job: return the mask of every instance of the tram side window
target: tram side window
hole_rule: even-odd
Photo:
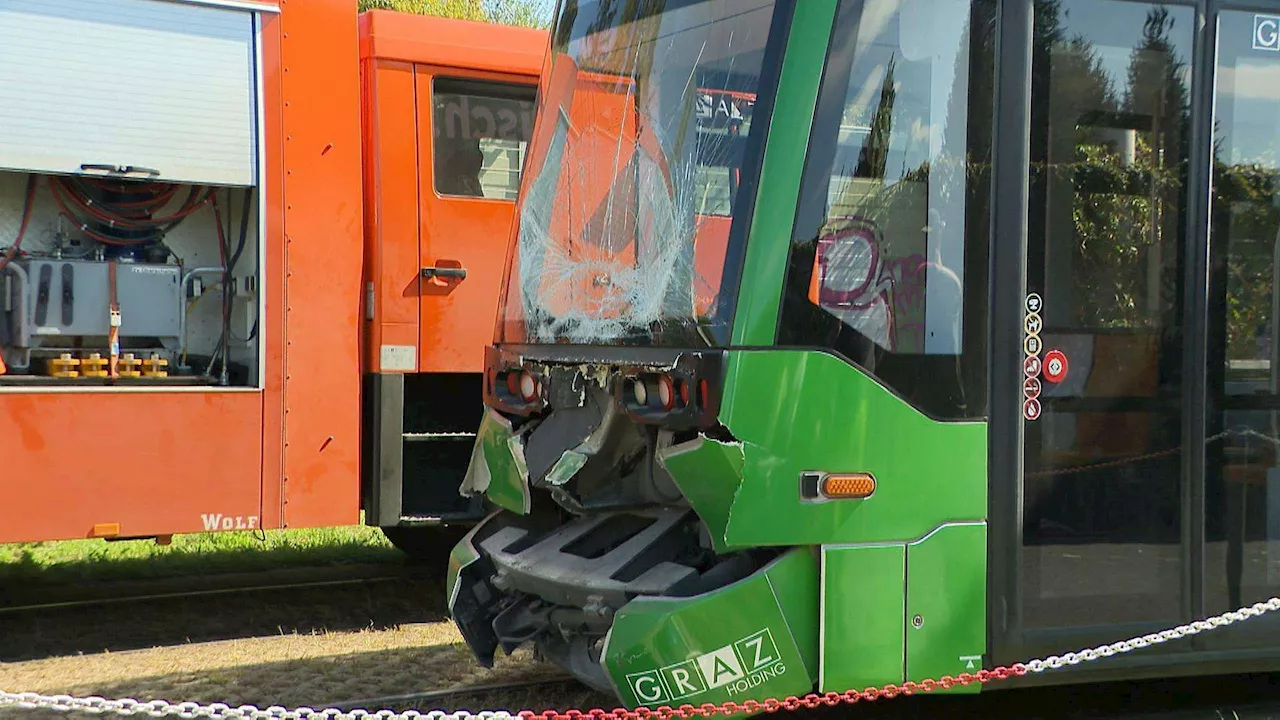
[[[433,83],[433,161],[435,190],[441,195],[514,201],[517,196],[526,147],[530,139],[534,115],[535,87],[445,78],[436,78]]]
[[[841,0],[820,90],[795,226],[778,335],[780,346],[827,348],[868,371],[921,411],[942,419],[976,418],[986,414],[985,353],[992,82],[987,50],[993,41],[994,2],[963,0]]]

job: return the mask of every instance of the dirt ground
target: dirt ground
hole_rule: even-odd
[[[423,581],[308,591],[276,591],[232,596],[179,599],[103,607],[0,613],[0,689],[15,691],[212,703],[324,707],[368,699],[520,680],[561,677],[560,670],[537,663],[525,652],[502,658],[490,671],[475,663],[453,624],[443,616],[443,600],[436,582]],[[433,701],[417,709],[528,709],[607,705],[613,701],[572,682],[499,693],[462,693]],[[69,716],[14,710],[0,711],[0,718],[32,719]],[[402,701],[389,706],[400,711],[416,705]]]

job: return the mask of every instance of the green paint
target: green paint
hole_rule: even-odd
[[[820,645],[820,603],[816,585],[821,581],[815,573],[814,582],[809,582],[807,574],[803,582],[787,582],[785,577],[770,576],[771,587],[797,646],[810,671],[811,682],[816,680]],[[817,572],[819,557],[817,548],[806,548],[802,551],[809,555],[811,567]]]
[[[823,547],[822,552],[822,579],[821,602],[823,637],[823,649],[819,690],[837,692],[903,682],[904,667],[906,550],[903,544],[857,547]]]
[[[907,635],[907,679],[918,681],[980,670],[986,645],[986,524],[977,523],[946,526],[907,548],[907,616],[910,621],[918,616],[922,622],[918,630],[913,624]],[[968,686],[957,686],[947,693],[978,693],[981,685],[975,683]]]
[[[567,449],[546,474],[545,481],[548,485],[559,486],[566,484],[586,463],[588,459],[587,455]]]
[[[520,515],[528,514],[531,501],[521,438],[515,434],[509,421],[493,409],[486,407],[478,433],[467,475],[461,488],[464,494],[484,492],[489,500],[498,506]]]
[[[724,538],[729,518],[730,506],[741,483],[744,460],[742,445],[699,437],[698,439],[668,448],[659,454],[659,459],[691,506],[707,527],[715,550],[721,553],[728,551]]]
[[[637,598],[623,607],[615,617],[602,661],[622,700],[628,707],[712,703],[784,696],[811,691],[817,674],[817,564],[810,549],[793,549],[748,578],[706,594],[687,598]]]
[[[465,568],[475,562],[481,557],[470,543],[474,531],[465,536],[451,551],[449,556],[446,574],[446,594],[447,610],[452,616],[455,599],[454,595],[460,575]]]
[[[757,194],[757,202],[748,239],[742,283],[735,314],[732,341],[733,346],[765,346],[774,344],[783,281],[812,120],[837,4],[836,0],[806,0],[796,4],[774,105]]]
[[[909,542],[948,522],[985,519],[987,511],[987,428],[983,423],[942,423],[929,419],[850,364],[831,355],[809,351],[775,350],[729,352],[722,422],[744,446],[743,481],[731,505],[724,541],[730,547]],[[837,472],[870,472],[877,478],[877,491],[865,500],[800,502],[798,481],[803,470]]]

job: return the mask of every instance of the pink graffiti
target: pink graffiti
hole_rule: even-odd
[[[899,317],[923,314],[926,295],[927,271],[930,264],[923,255],[916,253],[898,257],[887,256],[883,252],[882,235],[876,223],[861,217],[842,218],[843,229],[826,234],[818,242],[819,264],[824,277],[838,276],[845,268],[834,266],[837,260],[826,255],[842,243],[866,242],[869,273],[853,288],[844,291],[827,288],[824,283],[818,291],[822,306],[848,313],[875,313],[879,307],[886,314],[888,323],[887,340],[892,352],[904,341],[913,341],[916,347],[923,345],[925,328],[921,321],[898,324]]]
[[[890,301],[890,320],[894,347],[908,338],[917,347],[923,344],[925,327],[922,321],[898,324],[899,316],[923,312],[926,296],[927,270],[928,264],[922,254],[912,254],[897,258],[890,258],[885,262],[884,273],[893,279]]]

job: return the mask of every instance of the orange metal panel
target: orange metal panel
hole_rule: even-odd
[[[421,298],[421,329],[419,368],[420,372],[483,372],[484,348],[491,342],[506,259],[506,248],[514,215],[514,202],[474,198],[442,197],[435,191],[432,155],[432,69],[419,68],[416,73],[418,117],[418,156],[421,228],[420,232],[421,266],[464,267],[467,273],[464,280],[442,279],[422,280],[418,287]],[[450,71],[449,76],[499,79],[490,74],[461,73]],[[517,76],[507,76],[507,80],[522,79]]]
[[[262,489],[262,521],[264,528],[273,529],[283,526],[284,424],[284,318],[285,284],[284,215],[283,100],[282,23],[279,14],[266,17],[263,25],[264,131],[264,188],[260,195],[264,204],[265,215],[262,290],[265,296],[265,315],[260,332],[265,349],[265,364],[263,370],[263,409],[261,425],[262,459],[260,478]]]
[[[389,11],[375,10],[361,14],[359,28],[361,57],[406,61],[412,63],[454,67],[464,69],[536,76],[540,73],[549,38],[547,31],[480,22],[451,19]]]
[[[211,524],[228,529],[248,529],[259,526],[261,444],[260,429],[262,395],[254,392],[182,393],[131,392],[117,393],[14,392],[0,396],[0,436],[9,439],[13,451],[5,454],[3,501],[0,505],[0,543],[92,537],[96,525],[105,530],[115,523],[122,538],[202,531]]]
[[[366,189],[367,215],[366,246],[371,249],[367,277],[374,285],[374,318],[370,328],[368,367],[371,372],[386,372],[379,359],[382,346],[408,346],[417,349],[419,334],[419,315],[418,280],[421,267],[419,255],[418,162],[414,73],[412,65],[403,62],[370,60],[368,122],[365,139],[371,149],[366,161],[368,172]]]
[[[285,333],[284,516],[286,526],[338,525],[359,522],[359,311],[361,292],[362,234],[360,102],[356,6],[351,0],[282,0],[284,161],[286,166],[284,227],[286,259]]]

